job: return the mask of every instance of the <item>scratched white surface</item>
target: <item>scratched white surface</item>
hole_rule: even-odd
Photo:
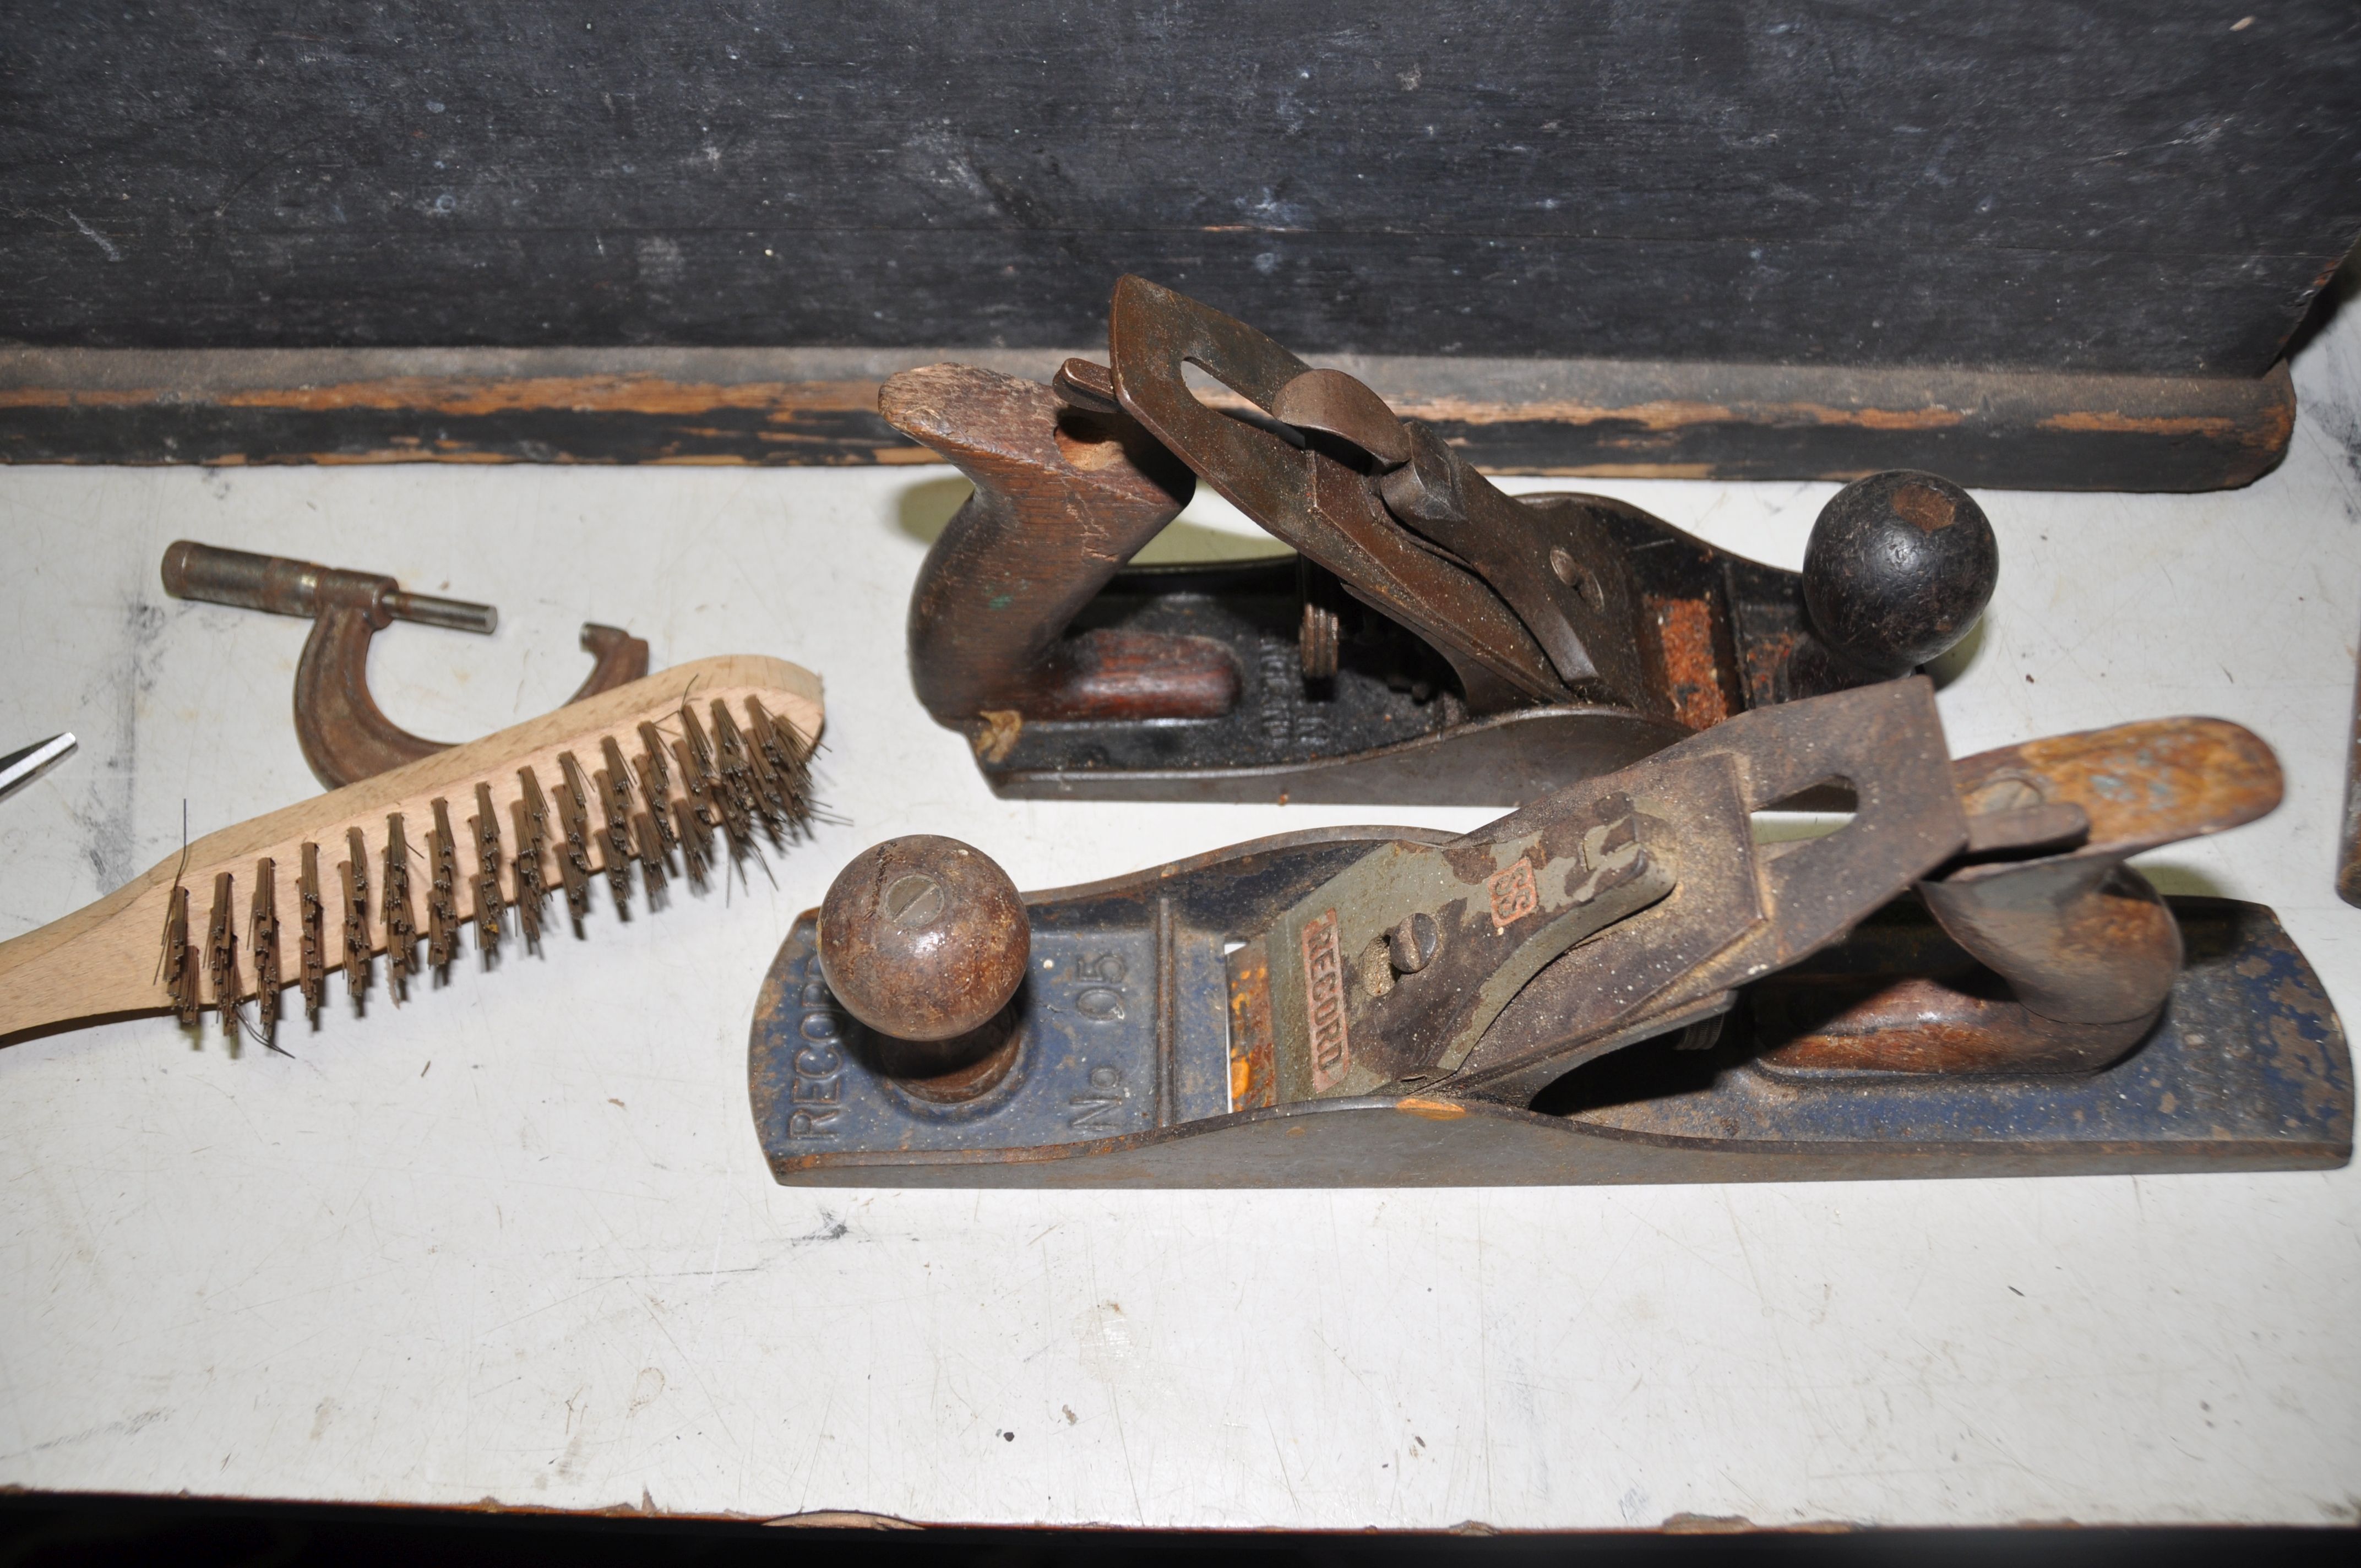
[[[0,469],[0,749],[71,728],[81,753],[0,808],[0,937],[33,928],[120,883],[200,834],[312,793],[286,713],[304,623],[165,599],[156,579],[162,546],[180,536],[390,572],[410,586],[500,604],[493,640],[401,626],[382,639],[372,679],[397,720],[455,740],[546,710],[578,680],[580,620],[628,621],[664,664],[724,651],[777,653],[823,672],[830,702],[825,791],[844,817],[751,893],[681,905],[420,996],[234,1059],[158,1019],[62,1034],[0,1052],[0,1482],[45,1488],[773,1515],[849,1508],[923,1520],[1297,1526],[1652,1526],[1683,1512],[1783,1522],[2361,1519],[2361,1175],[2318,1174],[1596,1190],[1093,1194],[785,1190],[767,1178],[745,1107],[744,1049],[758,981],[791,921],[859,846],[903,831],[950,832],[986,848],[1027,886],[1093,879],[1257,834],[1354,818],[1470,826],[1487,812],[1002,804],[910,696],[901,653],[902,604],[926,538],[962,493],[946,469],[771,472],[419,467],[250,471]],[[2361,607],[2361,309],[2348,309],[2298,362],[2303,415],[2284,467],[2244,492],[2179,499],[1987,493],[2005,565],[1987,631],[1941,698],[1955,751],[2136,717],[2213,712],[2259,729],[2287,763],[2288,802],[2266,823],[2146,862],[2162,883],[2273,903],[2350,1016],[2361,1016],[2361,916],[2334,901],[2330,878]],[[1608,484],[1605,488],[1729,544],[1793,566],[1827,485]]]

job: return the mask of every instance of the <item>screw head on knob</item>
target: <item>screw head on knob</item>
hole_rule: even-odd
[[[1001,1012],[1024,979],[1029,957],[1029,925],[1017,890],[1003,870],[983,852],[951,838],[922,835],[894,839],[864,850],[840,872],[824,899],[819,916],[818,959],[829,990],[841,1005],[873,1030],[904,1040],[947,1040],[977,1029]]]
[[[1846,485],[1822,510],[1807,543],[1802,576],[1806,610],[1818,639],[1845,659],[1881,674],[1898,675],[1941,654],[1966,635],[1986,607],[1998,579],[1998,548],[1987,517],[1963,488],[1929,473],[1893,469]]]

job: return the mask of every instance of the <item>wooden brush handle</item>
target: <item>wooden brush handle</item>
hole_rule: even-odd
[[[437,896],[436,802],[451,826],[457,887],[440,898],[450,927],[475,918],[482,873],[478,784],[489,795],[498,848],[489,865],[505,909],[521,899],[518,813],[529,770],[547,803],[547,829],[539,857],[541,886],[565,906],[568,838],[562,786],[578,777],[585,786],[580,870],[625,894],[632,861],[652,888],[672,874],[668,828],[705,809],[736,850],[768,821],[774,838],[796,812],[755,796],[775,785],[760,746],[769,721],[799,770],[825,720],[819,678],[796,665],[760,656],[721,656],[675,666],[481,739],[200,839],[135,881],[71,916],[0,945],[0,1039],[49,1025],[118,1014],[212,1005],[271,996],[265,1005],[275,1015],[278,991],[303,983],[304,847],[313,845],[327,974],[344,967],[348,912],[361,958],[388,950],[386,852],[399,819],[417,940],[427,938]],[[185,965],[196,972],[177,988],[165,950],[169,916],[184,892],[187,903]],[[739,746],[737,778],[692,777],[697,735],[709,755],[729,746],[725,716]],[[357,832],[369,893],[363,911],[348,911],[341,875]],[[226,892],[231,944],[217,978],[206,948],[220,892]],[[646,723],[666,745],[661,801],[640,726]],[[258,982],[258,940],[275,956],[276,985]],[[620,756],[631,780],[614,781],[610,759]],[[669,820],[659,831],[651,806],[661,806]],[[268,896],[255,899],[267,867]]]

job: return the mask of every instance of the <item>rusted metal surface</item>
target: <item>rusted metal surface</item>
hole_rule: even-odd
[[[1958,852],[1967,840],[1966,818],[1949,785],[1949,764],[1928,682],[1914,678],[1757,710],[1685,741],[1620,776],[1633,792],[1675,821],[1682,882],[1672,896],[1569,953],[1523,988],[1443,1091],[1519,1103],[1583,1060],[1686,1025],[1699,1008],[1722,1011],[1731,990],[1808,957]],[[1841,831],[1765,853],[1753,845],[1750,816],[1830,779],[1843,779],[1858,799],[1852,819]]]
[[[1506,603],[1541,644],[1561,681],[1579,697],[1632,707],[1648,707],[1650,696],[1633,638],[1634,588],[1627,564],[1610,546],[1597,521],[1579,511],[1561,511],[1558,528],[1547,533],[1534,527],[1530,506],[1498,490],[1427,426],[1396,423],[1406,433],[1411,455],[1405,464],[1381,475],[1377,488],[1389,514],[1425,541],[1467,564]]]
[[[821,905],[819,958],[833,992],[854,1015],[881,1035],[900,1042],[950,1042],[964,1038],[981,1055],[990,1047],[974,1035],[998,1014],[1027,977],[1030,934],[1016,890],[999,866],[980,851],[953,839],[920,835],[895,839],[863,850],[839,873]],[[963,1063],[937,1058],[928,1064],[938,1072]]]
[[[2149,1018],[2161,1003],[2180,959],[2176,932],[2157,891],[2130,868],[2068,856],[2003,869],[1971,866],[1927,883],[1922,894],[1948,933],[1982,961],[2007,978],[2028,1010],[2059,1024],[2110,1025]]]
[[[366,665],[372,637],[397,619],[488,635],[497,625],[497,612],[489,606],[405,593],[392,577],[185,542],[169,546],[160,569],[164,589],[172,596],[313,620],[299,660],[293,696],[294,725],[305,760],[324,787],[335,789],[449,748],[403,730],[384,715],[368,690]],[[593,668],[569,704],[640,678],[649,673],[649,645],[618,628],[587,622],[580,634],[583,649],[593,655]]]
[[[1350,375],[1332,367],[1309,369],[1279,387],[1268,408],[1271,415],[1284,424],[1305,433],[1325,434],[1365,451],[1385,471],[1411,463],[1417,453],[1413,437],[1378,394]]]
[[[1630,506],[1592,496],[1507,497],[1433,426],[1398,417],[1371,387],[1341,370],[1311,367],[1246,324],[1138,278],[1121,280],[1110,311],[1111,367],[1070,358],[1052,390],[978,370],[941,366],[889,381],[885,405],[896,422],[963,464],[980,488],[930,554],[911,601],[913,681],[938,720],[968,729],[988,778],[1006,793],[1130,797],[1464,800],[1500,804],[1532,797],[1522,769],[1504,768],[1489,718],[1538,713],[1548,731],[1545,784],[1611,768],[1747,708],[1899,674],[1963,636],[1991,593],[1998,565],[1989,525],[1967,494],[1933,475],[1882,474],[1848,488],[1826,510],[1801,576],[1726,554]],[[1299,553],[1296,603],[1267,603],[1266,567],[1117,571],[1170,518],[1164,488],[1143,478],[1162,448]],[[1123,436],[1078,473],[1073,420],[1117,420]],[[1843,628],[1839,643],[1814,634],[1813,595]],[[1185,381],[1184,365],[1213,377],[1223,390],[1202,396]],[[1122,661],[1100,650],[1121,636]]]
[[[1250,327],[1139,278],[1119,279],[1109,312],[1109,343],[1115,389],[1126,411],[1251,519],[1344,582],[1356,596],[1412,630],[1453,662],[1472,709],[1478,712],[1568,695],[1525,625],[1485,582],[1421,546],[1389,513],[1364,476],[1326,452],[1206,407],[1188,388],[1182,367],[1193,364],[1266,412],[1283,389],[1312,367]]]
[[[878,412],[879,384],[894,371],[954,359],[1045,381],[1065,353],[944,346],[884,352],[813,349],[0,349],[0,462],[135,464],[508,463],[732,465],[893,464],[932,460]],[[1404,416],[1421,420],[1488,471],[1584,477],[1847,480],[1896,466],[1934,470],[1971,487],[2080,490],[2199,490],[2244,486],[2278,465],[2291,435],[2295,398],[2284,363],[2256,378],[2069,374],[2020,370],[1563,359],[1351,356],[1336,359]]]
[[[1666,695],[1680,723],[1692,729],[1703,729],[1730,718],[1738,696],[1726,644],[1726,622],[1716,615],[1712,598],[1651,596],[1644,602],[1655,632],[1657,656],[1664,669]]]
[[[592,657],[594,666],[566,701],[571,704],[645,676],[650,671],[650,647],[644,639],[637,638],[622,628],[588,621],[579,630],[579,647]]]
[[[1260,1108],[1278,1102],[1278,1087],[1274,1073],[1275,1046],[1270,1024],[1269,970],[1265,948],[1250,944],[1231,958],[1227,967],[1230,1014],[1229,1058],[1229,1110],[1239,1111]]]
[[[2212,719],[2128,726],[1950,761],[1925,681],[1912,679],[1760,709],[1461,837],[1396,829],[1328,829],[1263,840],[1123,879],[1025,897],[1021,990],[975,989],[983,1042],[958,1061],[917,1053],[862,1020],[928,978],[883,946],[820,962],[833,916],[797,926],[765,986],[749,1055],[756,1124],[780,1180],[1199,1185],[1703,1179],[2320,1166],[2349,1156],[2353,1084],[2341,1031],[2323,992],[2266,910],[2111,884],[2127,841],[2095,837],[2098,823],[2146,835],[2216,831],[2267,807],[2268,753],[2251,737]],[[1834,778],[1855,797],[1851,821],[1818,839],[1756,844],[1750,814]],[[2000,941],[1930,902],[1960,884],[2002,891],[2015,881],[2051,910],[2047,949],[2022,926]],[[2141,798],[2111,817],[2068,796],[2112,789]],[[2130,778],[2159,759],[2229,780]],[[2128,921],[2083,908],[2095,891],[2148,912]],[[903,874],[861,862],[847,872],[866,888]]]

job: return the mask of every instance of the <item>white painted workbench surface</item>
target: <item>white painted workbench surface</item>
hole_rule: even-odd
[[[903,602],[925,541],[961,492],[947,471],[347,467],[254,471],[0,469],[0,750],[70,727],[82,752],[0,809],[0,937],[66,914],[176,850],[182,801],[198,833],[312,793],[287,718],[302,622],[165,599],[156,572],[176,536],[367,567],[501,607],[495,640],[401,626],[382,639],[373,679],[398,721],[458,739],[548,709],[578,680],[577,621],[628,621],[666,663],[728,651],[780,654],[824,672],[829,702],[825,793],[847,818],[781,864],[777,889],[678,906],[419,997],[233,1060],[159,1019],[72,1032],[0,1050],[0,1484],[49,1488],[776,1516],[838,1508],[927,1520],[1292,1526],[1648,1527],[1682,1513],[1757,1521],[2353,1520],[2361,1499],[2361,1172],[1664,1189],[1106,1194],[783,1190],[766,1176],[746,1110],[744,1057],[758,981],[788,925],[862,844],[916,829],[970,839],[1031,886],[1090,880],[1270,831],[1363,818],[1470,826],[1487,812],[1003,804],[911,697],[902,656]],[[2147,861],[2164,885],[2274,904],[2349,1016],[2361,1016],[2361,915],[2335,902],[2330,878],[2361,608],[2361,311],[2348,310],[2298,366],[2304,412],[2285,466],[2245,492],[2174,499],[1987,493],[2005,568],[1982,643],[1941,699],[1956,751],[2141,716],[2218,713],[2259,729],[2287,763],[2288,801],[2267,823]],[[1719,542],[1792,566],[1827,485],[1602,484]]]

